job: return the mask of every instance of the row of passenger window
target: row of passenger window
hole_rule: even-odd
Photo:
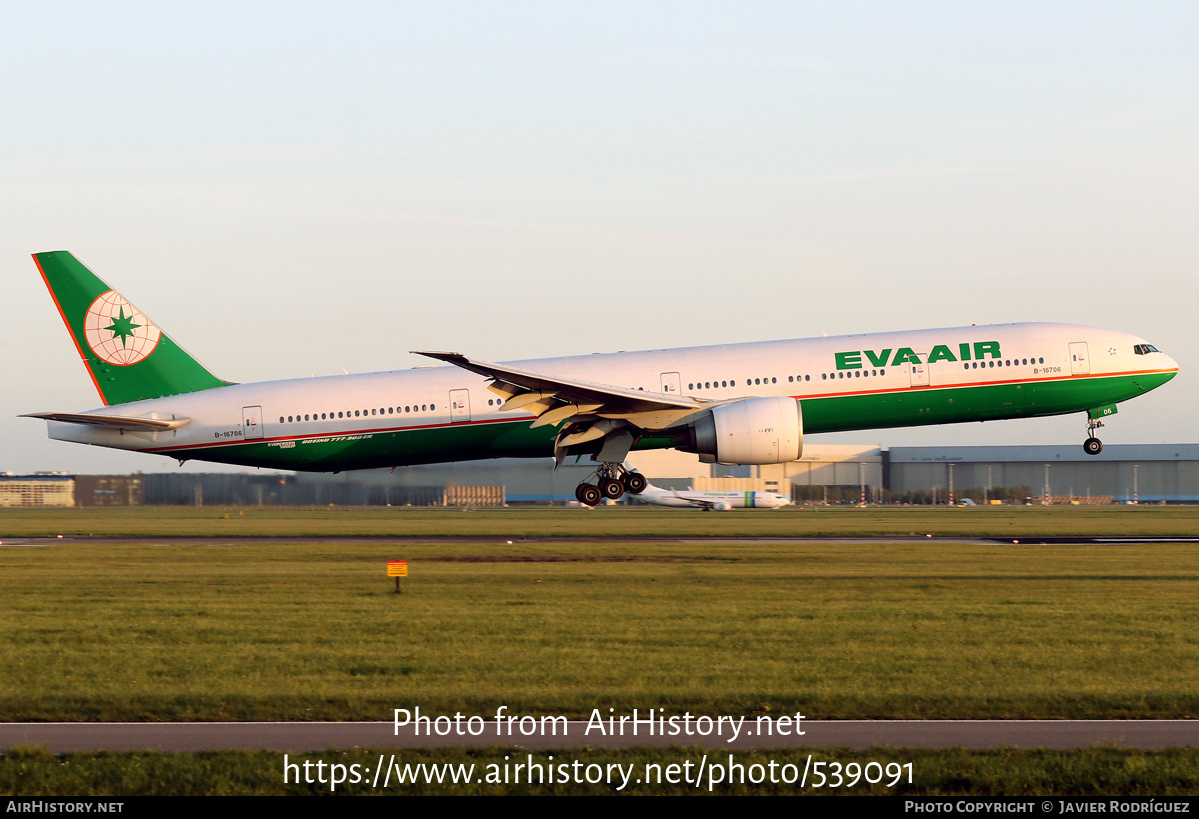
[[[279,417],[279,423],[289,423],[307,421],[338,419],[345,418],[403,414],[417,412],[425,412],[435,410],[436,406],[423,404],[398,407],[374,408],[333,413],[332,412],[324,413],[299,414]]]
[[[822,380],[834,380],[839,378],[872,377],[885,375],[886,369],[869,370],[857,369],[848,371],[841,371],[834,373],[822,373]]]
[[[989,360],[981,362],[977,361],[969,362],[963,362],[964,369],[973,369],[993,367],[999,367],[1035,364],[1044,364],[1044,357],[1039,358],[1003,360]]]
[[[334,413],[309,414],[279,417],[279,423],[290,423],[304,421],[401,414],[409,414],[413,412],[427,412],[435,409],[435,405],[423,405],[397,407],[375,408]],[[995,360],[963,362],[964,369],[970,369],[1036,364],[1044,364],[1044,357],[1029,359]],[[821,380],[869,377],[877,377],[885,375],[886,369],[870,370],[855,370],[821,374]],[[688,390],[728,388],[737,386],[735,380],[688,383]],[[776,377],[764,378],[746,379],[747,386],[778,383]],[[790,383],[810,381],[811,375],[787,376]],[[501,400],[489,399],[488,406],[502,404]]]
[[[688,390],[693,391],[699,389],[712,389],[736,387],[736,380],[720,381],[712,381],[689,383]],[[765,377],[763,378],[749,378],[745,380],[746,386],[768,385],[777,383],[777,377]],[[802,376],[800,377],[789,377],[788,381],[803,380]]]

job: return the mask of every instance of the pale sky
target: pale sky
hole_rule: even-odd
[[[1179,360],[1182,374],[1159,391],[1125,404],[1101,435],[1106,443],[1191,442],[1199,269],[1199,5],[1192,3],[776,3],[0,3],[0,258],[10,349],[0,401],[0,472],[177,470],[174,461],[52,441],[26,411],[82,411],[100,403],[30,258],[32,252],[69,249],[222,378],[247,381],[411,367],[410,349],[449,349],[490,360],[1028,320],[1087,324],[1139,334]],[[953,444],[1082,444],[1085,423],[1080,416],[812,437],[810,443]]]

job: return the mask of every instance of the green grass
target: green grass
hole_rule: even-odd
[[[1199,511],[1186,508],[1031,508],[985,509],[817,509],[714,514],[652,509],[365,510],[153,509],[47,512],[0,510],[0,539],[67,534],[43,545],[0,548],[0,720],[389,719],[393,708],[419,705],[424,713],[491,712],[502,703],[513,712],[586,716],[592,708],[656,707],[710,714],[803,712],[808,717],[1189,717],[1199,709],[1198,548],[1178,543],[1089,546],[983,545],[934,540],[899,543],[720,543],[719,537],[896,534],[1151,536],[1199,533]],[[817,760],[913,762],[913,785],[803,792],[1008,795],[1194,795],[1199,781],[1199,751],[1095,748],[1077,751],[811,750]],[[283,785],[280,753],[60,754],[28,749],[0,756],[0,793],[25,796],[328,793],[322,786]],[[679,764],[703,756],[696,749],[608,750],[563,751],[556,759],[601,764]],[[608,793],[610,786],[446,785],[376,791],[359,784],[336,793]],[[403,751],[401,762],[500,764],[511,749]],[[305,754],[304,759],[376,765],[379,752],[356,750]],[[397,597],[383,566],[388,559],[409,559],[413,575]],[[809,750],[736,755],[744,763],[801,763]],[[181,537],[188,543],[98,542],[69,535]],[[716,793],[794,793],[794,786],[718,786]],[[633,787],[631,793],[695,793],[682,784]],[[523,536],[571,539],[508,543]],[[349,540],[295,542],[308,535]],[[633,543],[605,539],[619,536],[650,537]],[[238,538],[282,536],[262,543]]]
[[[551,765],[619,765],[634,772],[623,792],[628,795],[713,793],[722,795],[767,794],[837,795],[846,794],[1021,796],[1164,796],[1194,794],[1199,780],[1199,749],[1174,749],[1153,752],[1108,748],[1073,751],[970,751],[803,749],[732,754],[734,763],[744,765],[746,780],[769,774],[771,761],[777,776],[793,778],[804,769],[809,753],[815,761],[865,765],[869,762],[911,764],[912,781],[888,788],[885,783],[821,788],[794,785],[744,782],[703,784],[636,783],[652,765],[651,773],[690,761],[693,780],[701,758],[727,766],[729,754],[696,748],[567,751],[531,754],[533,763],[545,770]],[[444,764],[471,765],[483,783],[399,785],[372,787],[373,782],[344,783],[331,790],[330,785],[294,783],[304,768],[296,769],[289,784],[284,784],[283,754],[267,752],[53,754],[30,748],[0,758],[0,793],[29,797],[69,794],[122,797],[168,795],[497,795],[612,794],[617,787],[607,784],[527,784],[527,776],[518,784],[486,783],[489,774],[498,779],[531,756],[527,752],[493,748],[476,750],[411,750],[395,754],[398,765]],[[317,761],[373,771],[379,764],[379,751],[356,749],[287,755],[289,764],[312,762],[311,773],[315,779]],[[384,751],[385,765],[393,752]]]
[[[6,720],[389,719],[394,708],[420,705],[424,713],[492,713],[501,703],[518,713],[588,715],[592,708],[660,707],[710,714],[802,712],[810,718],[1188,717],[1199,714],[1199,549],[1177,544],[1079,546],[975,545],[941,541],[903,543],[507,542],[211,542],[188,545],[53,543],[0,549],[0,718]],[[399,596],[384,573],[388,559],[409,559],[412,575]],[[472,518],[470,514],[441,512],[443,519]]]
[[[819,536],[824,537],[926,534],[966,537],[984,536],[1005,537],[1091,535],[1143,536],[1193,535],[1199,532],[1199,507],[1061,506],[948,508],[944,507],[793,507],[778,511],[748,510],[718,513],[636,506],[587,509],[552,507],[515,507],[506,509],[382,508],[147,507],[67,510],[0,509],[0,538],[90,535],[110,537],[627,537],[679,538],[752,536],[763,537]]]

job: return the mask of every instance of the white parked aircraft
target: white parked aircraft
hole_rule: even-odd
[[[759,491],[698,490],[689,489],[684,491],[662,489],[647,483],[646,489],[634,496],[637,500],[658,505],[671,507],[698,508],[704,511],[724,511],[741,508],[751,508],[777,509],[793,504],[790,499],[779,493]]]
[[[588,455],[597,463],[597,483],[580,483],[575,497],[587,504],[645,490],[645,478],[620,466],[631,449],[672,448],[699,454],[703,463],[770,464],[799,460],[805,434],[1080,413],[1086,416],[1088,454],[1103,448],[1092,432],[1116,411],[1116,404],[1163,385],[1177,374],[1177,362],[1137,336],[1097,328],[1051,323],[1003,324],[555,358],[498,364],[443,352],[420,353],[455,366],[241,384],[223,381],[201,365],[137,309],[67,252],[35,253],[35,260],[105,407],[83,412],[41,412],[51,438],[188,459],[272,468],[331,471],[489,458]]]

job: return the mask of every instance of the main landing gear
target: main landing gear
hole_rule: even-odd
[[[603,498],[618,499],[626,493],[639,494],[644,491],[647,485],[647,479],[639,473],[628,471],[621,464],[604,463],[597,471],[597,484],[583,482],[575,489],[575,496],[578,501],[588,506],[596,506]]]
[[[1102,442],[1093,434],[1096,429],[1105,426],[1102,422],[1088,416],[1088,421],[1087,425],[1088,431],[1088,437],[1084,443],[1083,448],[1086,454],[1094,456],[1099,454],[1102,450]]]

